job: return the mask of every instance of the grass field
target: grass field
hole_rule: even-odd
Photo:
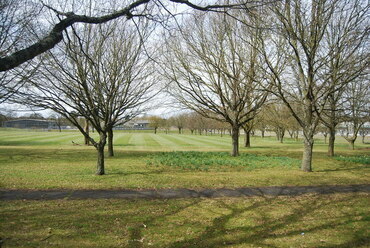
[[[243,198],[152,200],[68,200],[46,201],[16,201],[3,203],[0,211],[1,231],[5,247],[164,247],[168,248],[183,247],[201,248],[206,247],[334,247],[340,248],[369,247],[369,207],[368,194],[341,194],[328,196],[310,195],[295,197],[265,197]]]
[[[40,201],[0,201],[0,235],[5,247],[328,247],[369,247],[369,193],[327,195],[305,195],[297,197],[266,197],[205,199],[149,200],[66,200]],[[230,137],[190,135],[117,132],[114,137],[116,157],[106,159],[106,176],[95,176],[96,153],[93,147],[72,145],[72,141],[81,145],[83,137],[77,132],[49,132],[0,129],[0,189],[111,189],[170,188],[229,188],[253,186],[298,185],[369,184],[369,167],[370,145],[358,142],[354,151],[350,150],[347,143],[339,137],[336,147],[337,157],[329,159],[326,155],[327,148],[322,139],[315,140],[313,173],[300,172],[299,166],[302,150],[302,143],[287,138],[282,145],[273,137],[252,137],[252,149],[241,148],[242,157],[235,159],[228,156],[231,145]]]
[[[116,132],[114,137],[116,156],[106,159],[106,175],[102,177],[95,176],[96,152],[94,148],[80,145],[72,145],[72,141],[78,144],[83,142],[81,134],[77,131],[61,132],[51,132],[12,130],[0,130],[0,184],[1,188],[14,189],[91,189],[136,188],[209,188],[256,186],[289,185],[357,184],[369,182],[369,167],[368,160],[370,152],[369,144],[356,143],[356,150],[350,150],[346,142],[339,139],[336,149],[338,158],[328,158],[326,154],[326,144],[321,140],[317,140],[314,149],[313,173],[300,172],[299,165],[302,153],[302,142],[288,139],[282,145],[273,137],[252,137],[252,148],[248,149],[241,147],[242,156],[235,160],[227,155],[231,146],[231,137],[189,135]]]

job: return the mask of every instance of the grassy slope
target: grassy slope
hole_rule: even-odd
[[[368,247],[369,241],[369,194],[336,194],[334,195],[308,195],[297,197],[271,197],[204,199],[148,200],[67,200],[45,201],[25,201],[3,202],[0,211],[0,232],[4,241],[4,247],[164,247],[168,248],[185,247],[314,247],[330,248]]]
[[[224,170],[197,171],[165,166],[147,166],[147,160],[152,156],[151,152],[162,151],[188,150],[203,151],[230,151],[230,137],[183,135],[172,134],[132,133],[116,132],[115,137],[116,157],[106,159],[106,176],[100,177],[94,176],[96,156],[94,147],[73,146],[71,141],[82,144],[82,136],[77,132],[51,132],[11,131],[0,131],[0,184],[1,188],[18,189],[37,189],[60,188],[78,189],[139,188],[184,188],[261,186],[272,185],[304,185],[369,183],[369,166],[364,164],[338,160],[326,157],[326,146],[320,139],[315,143],[314,154],[314,173],[303,173],[297,168],[263,168],[252,170],[247,170],[231,167]],[[283,144],[278,143],[273,137],[262,139],[254,136],[251,149],[242,148],[241,152],[272,156],[285,156],[297,159],[301,158],[302,147],[301,143],[289,139]],[[336,148],[339,155],[369,155],[369,145],[357,144],[357,149],[353,151],[349,150],[347,144],[340,138]]]

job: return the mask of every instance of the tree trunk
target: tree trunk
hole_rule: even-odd
[[[108,157],[112,157],[114,156],[113,143],[113,130],[114,129],[110,128],[108,130]]]
[[[264,138],[265,136],[265,131],[263,130],[261,130],[261,137]]]
[[[85,123],[84,130],[86,133],[87,135],[88,136],[84,136],[84,144],[86,145],[90,145],[90,140],[88,139],[89,133],[89,123],[87,119],[85,119]]]
[[[105,173],[104,156],[104,148],[106,143],[106,139],[107,137],[105,133],[101,133],[100,136],[100,140],[96,148],[98,152],[97,168],[96,175],[104,175]]]
[[[252,147],[251,146],[250,138],[251,132],[249,129],[248,131],[246,127],[244,130],[245,134],[245,138],[244,142],[245,140],[244,146],[248,148]]]
[[[295,140],[298,141],[299,137],[299,131],[296,131],[295,134]]]
[[[288,128],[288,134],[291,136],[289,137],[293,139],[294,133],[294,131],[290,131]]]
[[[306,172],[311,172],[312,170],[312,164],[313,146],[314,143],[313,136],[307,137],[305,135],[304,140],[304,147],[303,156],[302,160],[301,169]]]
[[[285,130],[281,129],[280,130],[280,134],[279,139],[280,143],[283,143],[283,141],[285,134]]]
[[[336,154],[334,152],[335,136],[335,129],[333,128],[329,128],[329,137],[328,152],[328,156],[332,157]]]
[[[350,147],[353,151],[354,149],[354,147],[355,139],[352,139],[348,141],[350,145]]]
[[[235,157],[238,156],[239,156],[239,126],[233,126],[232,129],[232,153],[231,155]]]

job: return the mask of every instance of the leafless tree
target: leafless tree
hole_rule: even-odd
[[[169,54],[165,63],[165,77],[174,84],[169,87],[170,92],[179,103],[205,117],[229,123],[232,130],[232,156],[239,156],[239,129],[253,119],[258,110],[266,99],[267,93],[263,91],[258,76],[257,49],[253,46],[257,45],[259,29],[252,29],[233,19],[220,15],[195,15],[193,19],[186,20],[186,25],[179,36],[169,39],[168,44]]]
[[[352,82],[347,85],[344,94],[346,100],[344,105],[345,109],[344,118],[343,118],[346,131],[342,133],[342,136],[349,142],[351,149],[354,149],[354,144],[357,138],[359,132],[365,123],[370,121],[370,86],[368,78],[364,77]]]
[[[244,138],[244,147],[250,148],[251,146],[251,138],[250,140],[251,133],[254,127],[255,127],[255,123],[256,119],[254,118],[248,122],[244,125],[241,127],[243,128],[245,137]]]
[[[336,80],[331,80],[332,73],[328,73],[328,63],[329,59],[334,52],[328,46],[325,39],[331,24],[342,10],[342,1],[336,0],[314,0],[310,1],[290,0],[279,1],[270,8],[275,25],[273,29],[269,31],[269,39],[264,40],[264,58],[274,86],[272,92],[280,98],[289,109],[294,117],[302,128],[304,141],[304,149],[301,169],[308,172],[312,170],[312,153],[314,141],[313,137],[328,100],[330,94],[340,89]],[[349,11],[353,10],[350,5]]]
[[[53,120],[54,120],[56,125],[58,128],[59,132],[63,131],[62,130],[62,126],[67,124],[66,123],[65,117],[64,119],[62,115],[55,113],[57,114],[54,114],[50,115],[48,119]]]
[[[285,134],[289,127],[290,122],[291,122],[292,115],[289,110],[285,105],[280,102],[275,102],[264,106],[265,115],[265,119],[267,124],[276,134],[277,140],[281,143],[283,143],[284,138]]]
[[[368,50],[369,40],[369,17],[368,17],[370,5],[364,1],[360,0],[343,0],[338,2],[338,6],[335,13],[329,22],[328,27],[324,36],[324,46],[330,51],[327,55],[322,76],[327,78],[329,82],[330,91],[328,95],[327,104],[321,118],[323,123],[328,129],[329,134],[328,155],[334,157],[334,146],[336,130],[337,125],[343,121],[342,114],[343,111],[344,93],[347,84],[355,81],[364,74],[364,70],[369,66],[369,54]]]
[[[172,125],[176,127],[177,127],[179,135],[180,134],[181,134],[185,125],[186,121],[186,114],[182,113],[183,114],[179,114],[170,118],[169,120]]]
[[[154,129],[154,133],[157,134],[157,132],[158,128],[159,128],[163,127],[164,123],[164,119],[158,116],[150,116],[148,119],[150,123],[149,122],[149,127],[153,128]]]
[[[143,105],[150,99],[153,93],[149,92],[155,83],[155,79],[152,75],[152,69],[149,58],[143,51],[143,36],[137,36],[137,29],[129,26],[127,22],[121,22],[113,22],[100,26],[83,26],[79,32],[82,36],[77,36],[76,32],[69,34],[69,38],[59,51],[47,54],[43,57],[42,70],[38,70],[38,77],[28,81],[27,88],[17,95],[16,101],[24,104],[46,108],[62,115],[77,127],[80,131],[96,148],[98,153],[97,170],[96,175],[105,175],[104,162],[104,149],[108,134],[116,124],[124,120],[128,115],[135,116]],[[79,122],[79,117],[84,117],[99,134],[99,141],[94,140],[85,129],[83,124]],[[147,27],[143,25],[143,35]]]

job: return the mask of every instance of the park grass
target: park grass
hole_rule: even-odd
[[[95,176],[96,152],[92,146],[72,145],[72,141],[80,144],[84,141],[78,131],[58,132],[49,132],[14,130],[0,130],[0,188],[7,189],[134,189],[148,188],[152,189],[169,188],[232,188],[254,186],[332,185],[337,184],[368,184],[370,168],[368,163],[369,153],[369,145],[356,143],[356,150],[352,151],[344,141],[339,139],[336,148],[338,157],[330,158],[326,156],[326,146],[321,139],[317,139],[314,149],[313,173],[307,173],[300,171],[298,164],[302,154],[302,144],[292,139],[286,139],[284,144],[280,144],[274,137],[261,138],[257,137],[252,137],[252,148],[241,148],[242,156],[234,159],[227,155],[230,149],[231,140],[230,136],[205,136],[182,134],[155,134],[146,132],[136,133],[119,131],[115,133],[115,157],[106,158],[106,176]],[[165,156],[170,163],[152,163],[159,156]],[[192,159],[186,161],[184,157],[178,157],[179,153]]]
[[[184,199],[138,200],[102,199],[75,200],[65,199],[44,201],[0,201],[0,237],[4,247],[167,247],[319,247],[326,248],[369,247],[369,194],[362,193],[324,195],[312,194],[293,197],[279,196],[207,199],[203,198]],[[297,166],[302,154],[302,142],[287,138],[282,145],[273,137],[252,137],[252,149],[241,148],[242,157],[234,158],[227,156],[231,146],[231,137],[168,134],[144,132],[115,132],[115,157],[106,159],[106,176],[95,176],[96,152],[92,146],[72,145],[72,141],[78,144],[83,144],[83,137],[76,131],[58,132],[48,132],[0,129],[0,186],[2,190],[11,189],[96,189],[225,188],[256,186],[328,185],[339,184],[369,184],[369,145],[357,143],[354,151],[348,149],[348,144],[339,137],[336,148],[338,157],[330,158],[326,156],[326,146],[322,139],[317,139],[314,148],[313,173],[301,172]],[[170,162],[156,163],[157,158]]]
[[[237,170],[242,171],[249,171],[261,168],[282,167],[282,169],[287,168],[298,168],[300,162],[298,159],[294,159],[287,157],[266,156],[244,153],[237,157],[232,157],[228,152],[206,152],[178,151],[176,152],[166,152],[156,153],[150,156],[146,163],[150,166],[165,166],[181,168],[183,170],[212,171],[233,171]]]
[[[368,228],[370,223],[369,194],[363,193],[319,195],[313,194],[294,197],[282,197],[223,198],[209,199],[204,198],[190,199],[155,200],[120,200],[116,199],[94,200],[74,200],[26,201],[7,201],[1,203],[0,214],[0,233],[5,247],[146,247],[164,247],[168,248],[185,247],[189,248],[208,247],[314,247],[330,248],[368,247],[370,241]]]

